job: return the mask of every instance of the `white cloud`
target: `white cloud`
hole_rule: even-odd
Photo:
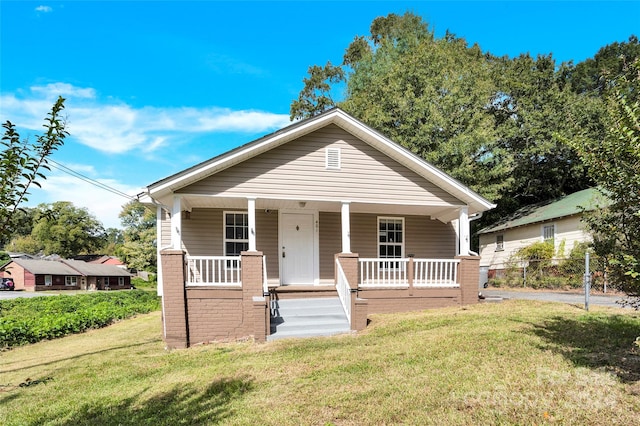
[[[41,203],[52,203],[58,201],[71,201],[75,207],[85,208],[101,222],[105,228],[121,228],[119,216],[123,205],[130,200],[67,174],[61,173],[52,167],[52,172],[48,174],[47,179],[40,181],[42,188],[32,187],[30,191],[28,206],[34,206]],[[85,173],[99,182],[126,194],[133,196],[141,192],[141,188],[127,185],[112,179],[94,178],[92,172],[93,166],[74,164],[66,166],[76,171]]]
[[[36,6],[35,11],[39,12],[46,13],[52,12],[53,9],[49,6],[41,5],[37,7]]]
[[[45,95],[46,99],[55,99],[59,96],[65,96],[81,98],[90,98],[92,99],[96,97],[96,91],[92,88],[79,88],[67,83],[52,83],[45,86],[33,86],[29,89],[35,93]]]
[[[268,132],[290,124],[288,115],[271,113],[262,111],[242,110],[238,111],[217,107],[201,108],[161,108],[150,106],[138,108],[122,102],[101,100],[94,88],[83,88],[60,82],[41,86],[32,86],[27,94],[4,94],[0,96],[0,103],[3,107],[3,114],[10,116],[17,127],[40,131],[43,120],[55,99],[60,95],[66,98],[64,113],[68,119],[68,130],[73,138],[82,144],[106,153],[121,153],[137,150],[148,153],[174,140],[185,139],[188,135],[217,132],[236,132],[253,133]]]

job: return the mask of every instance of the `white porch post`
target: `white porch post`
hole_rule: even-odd
[[[181,196],[174,196],[172,209],[171,216],[171,245],[173,249],[178,250],[182,249],[181,244]]]
[[[248,197],[248,222],[249,234],[248,239],[249,237],[248,251],[253,251],[251,252],[257,251],[256,236],[256,220],[255,211],[256,197]]]
[[[460,209],[459,216],[458,224],[459,228],[459,255],[464,256],[468,256],[470,248],[470,230],[468,214],[468,207],[465,206]]]
[[[163,296],[162,265],[160,252],[162,247],[162,208],[159,204],[156,209],[156,241],[157,263],[157,296]]]
[[[341,214],[342,236],[342,253],[351,253],[350,240],[350,201],[342,201]]]

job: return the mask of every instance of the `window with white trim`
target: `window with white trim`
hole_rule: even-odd
[[[75,276],[65,276],[65,285],[68,286],[77,286],[77,277]]]
[[[248,212],[224,212],[224,250],[225,256],[239,256],[242,251],[248,250],[249,240]]]
[[[120,286],[124,286],[125,284],[125,282],[124,277],[118,277],[118,285]]]
[[[496,235],[496,251],[500,251],[504,250],[504,235],[500,234],[502,235]]]
[[[402,258],[404,251],[404,240],[403,236],[404,224],[404,218],[378,217],[378,254],[379,258]]]
[[[554,243],[555,233],[555,227],[554,223],[549,225],[544,225],[543,228],[542,237],[543,235],[543,241],[545,242],[550,241],[548,242]]]
[[[44,279],[45,286],[52,286],[52,275],[46,275],[45,274]]]

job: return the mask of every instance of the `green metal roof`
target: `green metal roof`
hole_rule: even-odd
[[[483,234],[495,232],[530,224],[548,221],[581,213],[585,210],[589,211],[608,206],[611,202],[603,195],[598,188],[589,188],[563,197],[558,199],[523,207],[510,216],[498,222],[479,231],[478,234]]]

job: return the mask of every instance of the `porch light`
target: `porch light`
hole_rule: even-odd
[[[306,206],[306,202],[302,201],[301,201],[298,203],[300,208],[304,208]]]

